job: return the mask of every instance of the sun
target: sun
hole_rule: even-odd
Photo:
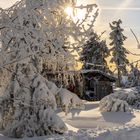
[[[65,9],[65,13],[69,16],[73,16],[73,8],[71,7],[66,7]]]
[[[75,21],[83,19],[83,18],[85,14],[86,13],[81,10],[76,10],[76,12],[74,8],[69,6],[70,7],[66,7],[64,11],[65,11],[65,13]]]

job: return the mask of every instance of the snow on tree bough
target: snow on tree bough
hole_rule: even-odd
[[[83,26],[90,17],[89,16],[94,10],[95,4],[91,5],[83,6],[75,6],[75,0],[58,0],[54,1],[46,0],[22,0],[14,5],[10,8],[5,10],[0,9],[0,38],[2,46],[0,52],[0,68],[2,69],[6,66],[15,65],[12,69],[13,72],[8,87],[5,91],[3,96],[1,97],[0,104],[2,118],[1,123],[1,127],[5,135],[18,138],[27,136],[28,137],[48,135],[55,133],[63,133],[67,130],[66,126],[62,120],[56,115],[54,111],[57,106],[55,95],[55,89],[50,88],[44,77],[40,75],[43,67],[42,67],[44,62],[48,67],[49,70],[53,71],[61,69],[65,70],[74,68],[75,60],[74,56],[70,52],[71,49],[78,51],[78,47],[88,38],[90,31],[96,18],[98,14],[98,10],[96,8],[93,18],[86,28]],[[77,9],[87,9],[87,13],[84,19],[81,21],[77,20],[75,23],[69,16],[64,13],[64,8],[68,5],[70,5]],[[70,36],[73,40],[73,42],[70,42]],[[60,92],[62,96],[63,97],[62,93]],[[77,99],[78,101],[81,99]]]

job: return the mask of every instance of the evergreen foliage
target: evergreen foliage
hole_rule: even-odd
[[[110,34],[110,38],[111,42],[110,45],[114,47],[111,48],[112,56],[112,58],[110,62],[113,63],[115,63],[118,71],[118,86],[122,85],[121,84],[120,82],[121,80],[121,76],[126,74],[127,73],[126,66],[129,62],[126,55],[128,54],[127,50],[124,47],[124,41],[128,38],[124,36],[123,33],[124,29],[121,28],[122,21],[120,19],[117,21],[113,21],[111,25],[110,23],[110,26],[111,30],[112,30]]]
[[[108,50],[106,42],[105,40],[101,40],[101,37],[96,34],[97,33],[92,33],[88,41],[84,44],[82,48],[84,49],[82,50],[80,60],[84,63],[83,65],[83,69],[91,69],[100,70],[106,72],[110,71],[109,70],[106,59],[109,55],[109,48]]]

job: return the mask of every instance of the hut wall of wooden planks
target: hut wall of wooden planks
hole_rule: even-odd
[[[95,70],[87,70],[82,72],[81,72],[83,76],[84,84],[83,82],[84,89],[84,93],[83,93],[85,97],[86,98],[90,100],[93,100],[98,101],[102,99],[104,97],[112,93],[113,93],[113,83],[116,82],[116,78],[112,76],[101,71]]]

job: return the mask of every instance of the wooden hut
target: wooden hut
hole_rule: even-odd
[[[83,76],[83,86],[84,90],[83,97],[84,95],[85,99],[90,100],[94,100],[98,101],[102,99],[104,97],[112,93],[113,93],[113,83],[116,82],[116,78],[110,75],[98,70],[86,70],[81,72]]]
[[[116,78],[110,75],[98,70],[84,70],[80,71],[69,71],[63,72],[65,71],[54,72],[50,72],[46,71],[44,75],[48,77],[46,78],[54,82],[59,87],[61,87],[63,85],[64,88],[66,88],[72,92],[73,92],[79,96],[79,97],[83,99],[90,100],[98,101],[102,99],[104,97],[108,95],[113,92],[113,83],[116,82]]]

